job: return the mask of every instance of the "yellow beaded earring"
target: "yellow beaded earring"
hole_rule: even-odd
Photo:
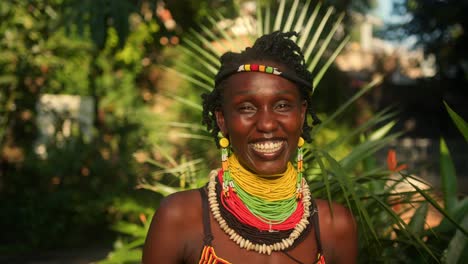
[[[219,140],[219,144],[221,148],[221,153],[222,167],[223,171],[228,171],[228,162],[229,150],[228,148],[230,143],[228,139],[224,137],[223,137]]]
[[[219,144],[221,148],[221,155],[222,165],[223,175],[223,179],[228,178],[230,174],[229,169],[228,159],[229,153],[229,143],[230,143],[228,139],[224,137],[223,137],[219,140]],[[228,181],[224,181],[223,184],[223,194],[227,197],[229,197],[229,185]]]
[[[302,148],[305,142],[305,140],[301,137],[300,136],[298,140],[297,159],[297,164],[298,182],[296,198],[299,200],[302,198],[302,186],[303,166],[303,150]]]
[[[302,172],[303,166],[303,152],[302,148],[305,142],[305,140],[301,137],[299,137],[298,143],[297,160],[297,168],[298,172]]]

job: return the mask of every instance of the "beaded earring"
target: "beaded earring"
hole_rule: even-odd
[[[229,166],[228,162],[229,150],[229,143],[230,143],[228,139],[224,137],[223,137],[219,140],[219,144],[221,148],[221,157],[223,174],[223,178],[228,178],[229,176]],[[223,192],[224,196],[229,197],[229,192],[230,188],[229,183],[228,181],[224,181],[223,184]]]
[[[301,173],[303,168],[303,153],[302,146],[304,145],[305,141],[302,137],[299,137],[298,143],[297,158],[297,169],[299,173]]]
[[[228,171],[228,163],[229,149],[228,151],[229,143],[230,143],[228,139],[224,137],[223,137],[219,140],[219,144],[221,148],[221,153],[222,167],[223,171]]]
[[[298,140],[297,159],[297,167],[298,179],[300,179],[298,182],[297,190],[297,194],[296,197],[298,200],[302,198],[302,188],[301,181],[302,183],[303,165],[303,150],[302,148],[305,142],[305,140],[301,137],[300,136]]]

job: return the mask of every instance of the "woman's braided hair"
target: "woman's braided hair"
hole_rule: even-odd
[[[201,95],[203,103],[203,117],[202,124],[206,125],[207,129],[213,137],[219,148],[218,138],[219,128],[216,121],[215,112],[220,110],[222,106],[224,86],[224,80],[217,80],[221,73],[228,69],[236,68],[240,65],[255,61],[269,61],[277,63],[284,66],[290,72],[299,78],[304,80],[311,85],[307,86],[297,83],[301,97],[306,101],[308,106],[306,115],[310,115],[312,119],[312,126],[308,125],[307,116],[304,121],[302,136],[306,141],[310,142],[310,132],[313,125],[319,124],[320,121],[312,109],[312,103],[311,101],[313,77],[311,72],[307,70],[303,54],[300,48],[290,37],[299,35],[295,32],[277,32],[279,31],[264,35],[257,39],[252,47],[246,49],[240,53],[228,52],[220,57],[221,66],[215,79],[216,81],[215,88],[209,93],[205,93]]]

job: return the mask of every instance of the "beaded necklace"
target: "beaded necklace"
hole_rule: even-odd
[[[262,177],[255,175],[241,166],[237,159],[236,155],[232,154],[228,159],[229,165],[229,171],[224,171],[222,182],[226,200],[231,201],[230,206],[234,208],[234,211],[241,212],[246,208],[256,217],[269,225],[282,223],[290,217],[297,209],[300,193],[302,178],[297,173],[291,163],[288,163],[287,169],[284,174]]]
[[[287,186],[279,187],[273,184],[267,187],[262,183],[261,177],[253,175],[239,175],[240,170],[243,174],[247,171],[240,165],[236,165],[237,159],[233,153],[228,161],[234,165],[235,170],[228,170],[225,163],[217,178],[213,173],[208,184],[208,193],[210,208],[214,217],[227,235],[239,246],[248,250],[254,250],[262,254],[269,254],[273,251],[280,251],[294,247],[296,241],[304,238],[305,231],[309,229],[310,208],[311,204],[310,192],[306,182],[302,177],[302,173],[289,172],[289,168],[293,166],[288,164],[289,175],[283,174],[274,179],[268,179],[267,182],[275,180]],[[295,203],[284,207],[289,211],[278,218],[270,216],[275,209],[275,203],[280,204],[286,200],[292,199]],[[266,212],[250,210],[252,207],[263,206],[270,203]],[[261,194],[261,198],[254,195],[256,188],[269,191]],[[245,176],[251,179],[239,184],[236,179]],[[237,221],[247,225],[245,226],[235,224]],[[247,203],[243,200],[249,195]],[[294,188],[294,192],[291,192],[291,184]],[[251,201],[258,204],[252,206]],[[221,185],[223,190],[216,188]]]
[[[229,188],[227,195],[225,191],[224,191],[220,201],[223,206],[242,223],[248,225],[252,226],[260,230],[269,231],[288,230],[293,228],[301,218],[304,210],[302,202],[298,202],[294,198],[293,205],[295,210],[291,213],[287,212],[285,220],[281,218],[282,221],[274,221],[279,217],[275,217],[275,213],[282,217],[283,214],[279,213],[285,206],[281,202],[273,203],[265,201],[266,204],[264,210],[261,210],[266,212],[260,216],[256,213],[258,210],[253,210],[245,204],[238,194],[240,191],[233,188]],[[218,179],[221,185],[223,184],[222,174]],[[262,201],[258,201],[258,206],[261,206]],[[267,217],[271,214],[273,217],[269,218]],[[266,218],[262,216],[266,214]]]
[[[303,177],[298,177],[298,175],[292,164],[288,162],[286,171],[282,174],[263,176],[256,175],[244,168],[239,162],[236,155],[234,154],[228,158],[229,170],[232,172],[224,174],[225,182],[233,182],[238,191],[238,187],[246,192],[250,195],[256,197],[269,201],[277,201],[292,198],[294,199],[297,192],[297,185],[301,183]]]

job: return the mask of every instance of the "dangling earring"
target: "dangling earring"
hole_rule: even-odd
[[[304,145],[305,141],[302,137],[299,137],[298,143],[297,156],[297,169],[298,173],[302,173],[303,169],[303,151],[302,146]]]
[[[301,137],[300,136],[298,140],[297,159],[297,167],[298,179],[296,196],[297,200],[303,199],[302,198],[302,188],[303,160],[303,151],[302,146],[303,146],[305,142],[303,138]]]
[[[219,140],[219,144],[221,148],[221,153],[222,167],[223,171],[228,171],[228,162],[229,150],[228,148],[230,143],[228,139],[224,137],[223,137]]]
[[[221,148],[221,158],[222,162],[223,178],[223,193],[225,197],[229,197],[230,184],[230,180],[226,180],[227,177],[228,179],[230,174],[229,169],[228,159],[229,153],[229,143],[230,143],[228,139],[224,137],[223,137],[219,140],[219,144]]]

